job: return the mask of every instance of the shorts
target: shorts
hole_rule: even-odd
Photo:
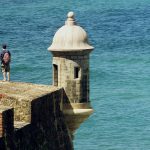
[[[10,72],[10,64],[1,64],[2,73],[5,72]]]

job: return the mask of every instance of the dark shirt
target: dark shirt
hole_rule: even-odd
[[[2,50],[2,53],[1,51],[0,56],[1,64],[4,64],[3,59],[5,53],[8,53],[10,56],[11,58],[11,54],[10,51],[5,49],[6,50]]]

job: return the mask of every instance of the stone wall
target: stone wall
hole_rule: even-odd
[[[61,99],[63,89],[60,89],[52,87],[46,86],[29,84],[19,83],[6,83],[0,82],[0,99],[1,103],[0,108],[0,150],[73,150],[73,146],[71,137],[63,114],[60,108]],[[14,107],[14,113],[12,108],[5,107],[2,105],[6,105],[8,104]],[[28,105],[24,105],[24,98],[26,103],[30,103]],[[28,121],[25,116],[29,116],[30,119]],[[20,104],[18,101],[19,98]],[[24,109],[27,108],[27,111]],[[12,119],[15,118],[15,121]],[[12,91],[15,90],[15,92]]]
[[[69,102],[75,103],[79,103],[88,102],[89,100],[89,53],[77,52],[76,53],[70,52],[71,53],[67,52],[68,53],[63,52],[59,53],[55,52],[54,54],[53,52],[53,77],[54,85],[56,85],[55,82],[56,81],[59,83],[57,84],[59,87],[63,87],[65,91],[68,98]],[[56,65],[57,67],[57,72],[56,69]]]

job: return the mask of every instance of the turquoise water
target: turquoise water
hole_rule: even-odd
[[[52,80],[52,70],[51,65],[52,59],[51,55],[47,50],[52,40],[52,38],[57,29],[63,25],[68,11],[73,10],[76,14],[76,20],[88,33],[90,42],[95,48],[91,55],[90,67],[91,67],[90,77],[91,95],[91,102],[95,112],[81,127],[76,133],[74,143],[75,150],[150,150],[150,100],[149,102],[150,94],[150,22],[150,0],[84,0],[80,1],[54,0],[26,0],[22,1],[18,0],[0,0],[0,43],[7,42],[12,53],[11,77],[13,81],[19,81],[46,84],[51,84]]]

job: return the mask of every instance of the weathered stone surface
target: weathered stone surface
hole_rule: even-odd
[[[32,101],[38,99],[36,98],[42,97],[47,94],[55,91],[59,89],[53,86],[39,85],[29,83],[11,82],[2,82],[1,80],[0,85],[0,96],[1,94],[0,101],[0,105],[8,106],[16,108],[14,110],[14,116],[16,121],[23,121],[30,122],[31,120],[31,103]]]
[[[74,18],[74,13],[69,11],[68,16],[64,26],[62,26],[55,34],[51,46],[47,49],[52,52],[53,56],[53,85],[64,88],[67,98],[65,102],[68,103],[85,103],[89,102],[89,58],[90,52],[95,48],[90,45],[89,44],[87,34],[81,27],[76,24]],[[69,14],[71,13],[72,15]]]
[[[63,112],[65,116],[65,119],[67,123],[69,129],[72,134],[74,134],[74,132],[78,129],[82,122],[83,123],[93,112],[93,110],[90,104],[91,103],[69,103],[71,104],[65,103],[67,104],[63,104]]]
[[[39,85],[26,83],[2,82],[0,80],[0,100],[1,104],[0,107],[2,111],[7,111],[2,108],[6,108],[6,104],[14,107],[14,120],[15,118],[14,126],[12,125],[11,131],[6,127],[9,127],[11,119],[10,116],[13,116],[13,114],[9,115],[9,113],[5,113],[4,120],[6,120],[5,127],[6,130],[0,139],[0,150],[58,150],[72,150],[73,148],[72,140],[66,123],[62,112],[60,109],[60,101],[61,103],[63,89],[50,86]]]
[[[69,57],[67,52],[66,55],[61,53],[55,52],[55,53],[53,56],[53,84],[56,86],[60,87],[64,87],[64,89],[68,98],[68,102],[77,103],[84,103],[89,101],[89,53],[84,54],[79,52],[75,52],[77,53]],[[57,66],[57,71],[56,71],[54,66]],[[77,67],[77,71],[75,70]]]

